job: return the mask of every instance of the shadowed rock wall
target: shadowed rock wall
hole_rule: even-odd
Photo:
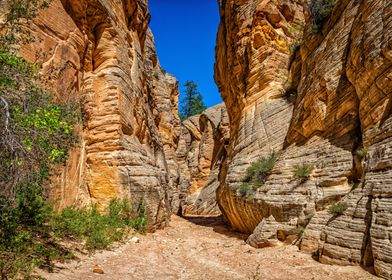
[[[229,139],[229,133],[228,118],[226,109],[222,103],[208,109],[200,115],[193,116],[184,121],[180,141],[177,152],[178,162],[180,165],[180,190],[182,190],[182,214],[187,215],[221,215],[216,199],[216,190],[219,185],[218,176],[222,161],[224,160]]]

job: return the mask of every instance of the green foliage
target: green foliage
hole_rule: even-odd
[[[200,114],[207,109],[207,108],[202,98],[202,94],[198,91],[197,84],[193,81],[187,81],[184,85],[185,88],[184,95],[180,102],[180,117],[181,121],[183,121],[188,118],[194,115]]]
[[[336,0],[311,0],[310,5],[310,13],[311,13],[314,25],[314,28],[313,28],[315,32],[319,32],[322,28],[323,25],[330,16],[332,12],[336,2]]]
[[[133,228],[141,232],[145,231],[147,224],[147,220],[144,207],[142,211],[132,209],[128,201],[124,201],[112,200],[107,210],[107,214],[101,214],[96,207],[90,208],[85,207],[80,209],[73,207],[66,208],[61,213],[54,215],[52,223],[55,235],[61,238],[68,238],[80,241],[86,240],[86,248],[90,250],[99,249],[106,249],[112,243],[116,241],[120,241],[129,234],[129,230]]]
[[[47,8],[52,0],[12,0],[10,1],[6,1],[0,5],[6,5],[5,8],[8,12],[5,16],[5,21],[2,27],[4,27],[0,35],[0,51],[5,51],[13,53],[16,53],[19,45],[33,42],[34,40],[30,32],[25,29],[26,23],[37,16],[39,10]]]
[[[147,220],[143,203],[136,209],[132,209],[128,201],[112,200],[105,214],[100,213],[95,206],[91,208],[84,207],[79,209],[73,207],[69,207],[56,214],[42,197],[42,190],[39,184],[26,184],[17,189],[17,202],[13,204],[6,200],[0,201],[0,277],[28,277],[35,267],[52,270],[54,260],[63,261],[73,257],[72,249],[61,246],[59,241],[70,240],[85,244],[85,248],[91,251],[98,249],[106,249],[114,242],[122,241],[129,235],[131,228],[143,233],[147,225]]]
[[[368,153],[368,149],[367,147],[363,147],[358,149],[357,149],[355,153],[357,155],[361,158],[364,158]]]
[[[19,214],[19,222],[26,225],[37,226],[41,226],[49,219],[51,209],[44,198],[43,189],[39,181],[35,180],[30,180],[28,181],[24,181],[18,184],[16,195],[16,204],[17,210]]]
[[[47,7],[49,1],[33,0],[10,0],[1,3],[8,12],[4,17],[0,34],[0,279],[14,278],[19,279],[28,277],[34,267],[39,266],[50,270],[53,258],[67,259],[71,254],[52,239],[50,222],[53,213],[45,197],[45,188],[49,181],[51,167],[53,163],[65,162],[67,151],[75,141],[72,135],[73,127],[76,122],[74,117],[75,111],[72,106],[55,102],[52,97],[41,88],[37,76],[38,66],[30,63],[16,54],[19,45],[31,42],[32,38],[29,32],[24,29],[30,19],[36,16],[39,9]]]
[[[293,173],[294,176],[299,179],[303,182],[309,179],[310,176],[314,168],[313,165],[304,163],[297,165],[294,166]]]
[[[242,180],[242,184],[238,190],[239,196],[249,196],[253,194],[261,184],[263,184],[270,173],[279,157],[278,153],[272,151],[268,156],[259,158],[258,160],[254,162],[247,168],[246,173]]]
[[[338,202],[333,204],[329,207],[328,212],[332,215],[336,217],[337,216],[341,215],[347,210],[348,206],[346,202]]]
[[[50,219],[52,215],[52,209],[43,198],[42,193],[42,188],[38,182],[30,181],[22,181],[18,186],[16,192],[16,201],[11,201],[8,199],[2,198],[0,209],[0,277],[5,278],[26,278],[32,271],[34,267],[42,267],[52,270],[52,262],[54,258],[66,259],[72,254],[58,244],[54,243],[50,234]]]
[[[246,171],[246,175],[244,176],[242,181],[245,182],[251,183],[255,185],[259,185],[265,182],[267,176],[269,175],[275,164],[278,159],[279,154],[273,151],[268,156],[259,158],[258,160],[252,163],[250,167],[248,167]]]
[[[36,67],[25,60],[10,53],[0,52],[0,105],[0,182],[6,182],[3,188],[8,196],[13,196],[18,183],[38,175],[48,178],[51,165],[55,163],[64,163],[67,158],[67,152],[75,144],[77,139],[73,135],[73,129],[77,122],[77,107],[72,104],[64,104],[54,101],[51,95],[42,90],[35,78]],[[45,183],[41,179],[40,184]]]

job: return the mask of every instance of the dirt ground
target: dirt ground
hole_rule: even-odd
[[[229,279],[257,279],[270,280],[313,279],[317,280],[326,279],[350,280],[379,279],[359,267],[347,267],[324,265],[313,260],[309,255],[299,252],[296,246],[274,248],[254,249],[244,242],[246,236],[232,232],[223,224],[221,218],[192,218],[184,219],[173,215],[171,225],[165,229],[146,235],[138,235],[140,243],[129,242],[110,251],[99,252],[92,256],[83,256],[80,260],[65,264],[59,264],[54,273],[45,273],[41,275],[48,279],[183,279],[200,280],[216,279],[220,280]],[[98,271],[104,274],[93,273],[94,268]]]

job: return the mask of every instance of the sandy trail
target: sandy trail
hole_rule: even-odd
[[[334,279],[345,280],[380,279],[357,267],[347,267],[324,265],[313,260],[309,255],[302,253],[294,246],[276,248],[254,249],[244,242],[245,236],[228,230],[219,218],[191,218],[187,220],[173,215],[171,225],[165,229],[152,234],[140,235],[140,243],[129,242],[111,251],[104,251],[89,257],[85,256],[81,260],[59,265],[55,273],[41,275],[48,279],[187,279],[196,280],[219,279],[261,279],[265,280],[316,279]],[[95,267],[101,268],[105,274],[99,274],[92,272]]]

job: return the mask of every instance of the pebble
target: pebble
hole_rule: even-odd
[[[93,269],[93,273],[101,274],[105,274],[104,273],[103,269],[102,269],[98,267],[97,267]]]
[[[140,239],[137,237],[132,237],[130,240],[130,242],[135,243],[140,243]]]

